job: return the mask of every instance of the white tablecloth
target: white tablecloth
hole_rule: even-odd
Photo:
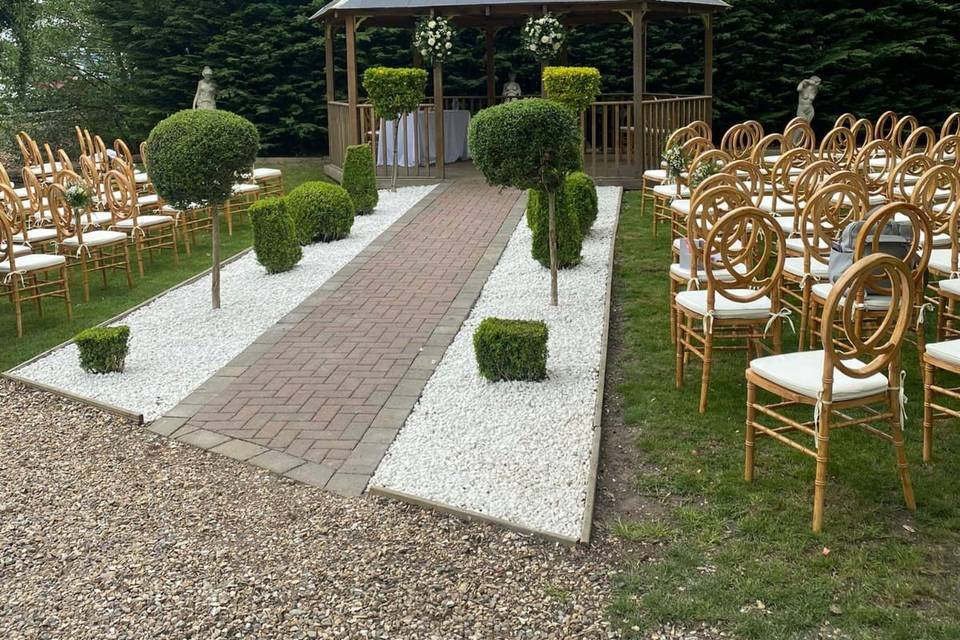
[[[406,115],[400,127],[399,135],[398,166],[416,166],[418,157],[415,151],[417,144],[416,134],[419,133],[419,158],[423,160],[427,138],[426,133],[429,132],[429,160],[431,164],[436,162],[435,140],[436,136],[436,119],[432,112],[420,111]],[[449,163],[469,159],[467,136],[470,119],[470,112],[466,110],[444,110],[444,162]],[[395,121],[386,121],[386,128],[382,127],[378,130],[385,133],[385,142],[377,139],[377,164],[385,166],[393,166],[393,140]],[[419,118],[418,127],[414,126],[414,117]]]

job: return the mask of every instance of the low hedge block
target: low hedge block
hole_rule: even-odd
[[[591,229],[598,215],[598,197],[595,183],[590,176],[582,172],[575,172],[567,176],[564,186],[563,195],[564,206],[569,209],[571,213],[577,217],[580,225],[581,234],[585,236]]]
[[[474,333],[473,340],[475,353],[480,375],[491,381],[539,381],[546,378],[548,327],[543,321],[499,319],[491,317],[483,320]]]
[[[85,330],[75,336],[74,341],[78,348],[81,366],[86,372],[98,374],[123,371],[126,357],[128,353],[130,330],[128,326],[123,325],[114,327],[96,327]]]
[[[329,183],[316,181],[303,183],[287,196],[287,205],[294,222],[299,242],[304,245],[319,241],[325,242],[341,239],[349,235],[354,219],[354,204],[346,190],[339,186]]]
[[[298,239],[295,226],[284,198],[270,197],[258,201],[251,206],[250,211],[253,235],[253,246],[258,262],[265,267],[268,273],[280,273],[291,269],[302,259],[302,249]]]
[[[581,262],[582,235],[581,224],[574,211],[567,203],[565,190],[560,190],[557,195],[556,209],[557,253],[558,268],[567,268],[575,266]],[[531,252],[533,258],[546,268],[550,268],[549,235],[549,216],[547,194],[538,190],[530,190],[528,195],[527,220],[533,234]]]
[[[378,203],[379,198],[373,152],[370,144],[347,146],[343,167],[342,186],[349,194],[354,204],[356,215],[364,215],[372,213]]]

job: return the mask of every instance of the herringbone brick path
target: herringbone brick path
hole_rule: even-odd
[[[415,403],[423,387],[468,312],[507,241],[521,212],[516,191],[499,191],[474,180],[442,185],[374,242],[351,263],[165,418],[173,436],[348,495],[360,493]]]

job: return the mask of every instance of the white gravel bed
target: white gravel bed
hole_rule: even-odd
[[[583,243],[582,264],[559,273],[559,307],[549,306],[549,272],[530,257],[531,233],[522,219],[471,313],[428,382],[414,410],[375,473],[370,485],[398,491],[505,520],[514,524],[565,537],[579,538],[583,519],[601,351],[607,282],[610,276],[608,259],[620,202],[620,188],[599,188],[599,217]],[[543,319],[549,327],[548,380],[541,382],[487,382],[478,375],[472,342],[473,332],[483,319],[490,316],[521,319]]]
[[[356,218],[349,237],[335,242],[304,246],[302,261],[289,272],[271,275],[258,263],[252,251],[224,267],[221,272],[222,308],[217,312],[210,308],[210,275],[171,291],[120,321],[131,328],[130,348],[124,373],[100,375],[86,373],[80,368],[76,345],[70,343],[39,360],[16,370],[17,374],[28,379],[140,413],[149,421],[161,416],[224,366],[349,262],[372,241],[432,190],[434,186],[400,188],[395,192],[381,191],[379,204],[372,214]]]

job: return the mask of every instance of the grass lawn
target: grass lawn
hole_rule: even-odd
[[[611,355],[631,444],[632,499],[644,502],[656,518],[612,521],[614,533],[627,541],[626,571],[619,582],[611,613],[624,622],[627,636],[670,622],[692,627],[704,621],[742,638],[786,639],[791,638],[935,639],[960,638],[960,457],[960,425],[947,423],[936,432],[934,463],[921,464],[922,384],[915,350],[909,346],[904,353],[909,400],[906,439],[918,510],[912,515],[904,507],[891,446],[860,431],[846,430],[832,434],[824,534],[810,533],[815,461],[769,439],[757,440],[755,482],[749,486],[742,478],[745,406],[744,355],[740,352],[715,354],[708,414],[697,413],[700,362],[692,357],[682,392],[674,388],[674,351],[669,339],[667,266],[670,262],[669,237],[651,238],[649,211],[641,217],[639,192],[626,193],[617,242],[614,301],[622,314],[616,339],[622,346]]]
[[[199,234],[199,245],[192,247],[193,255],[188,259],[181,243],[180,265],[175,265],[169,251],[157,256],[152,264],[145,259],[145,278],[139,278],[132,249],[131,256],[135,287],[129,289],[122,273],[115,272],[108,277],[108,286],[103,289],[99,274],[91,274],[90,302],[83,302],[79,269],[70,269],[70,278],[73,303],[73,322],[68,322],[63,304],[60,300],[48,299],[44,301],[44,318],[38,317],[35,306],[28,304],[23,305],[25,330],[23,338],[17,338],[13,306],[7,297],[0,299],[0,371],[6,370],[72,337],[82,330],[98,324],[175,285],[208,268],[211,260],[209,234]],[[282,169],[284,173],[284,185],[287,192],[307,180],[325,180],[320,159],[268,161],[265,165]],[[222,256],[225,260],[251,245],[252,239],[249,220],[245,219],[243,224],[235,224],[232,238],[226,234],[226,224],[221,226]]]

